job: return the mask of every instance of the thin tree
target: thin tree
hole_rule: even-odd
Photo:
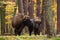
[[[36,0],[36,12],[37,10],[36,14],[39,18],[40,16],[40,0]]]
[[[46,14],[45,10],[46,6],[45,8],[45,1],[47,0],[43,0],[42,5],[42,11],[41,18],[42,26],[41,24],[42,28],[42,34],[45,34],[46,26],[46,22],[45,19],[46,21],[45,17],[46,19],[45,12]]]
[[[4,35],[5,31],[5,12],[6,4],[0,3],[2,4],[0,8],[0,12],[1,18],[1,34]]]

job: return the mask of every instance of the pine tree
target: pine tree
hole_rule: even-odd
[[[44,19],[46,24],[45,23],[45,25],[43,24],[45,26],[46,25],[48,36],[50,37],[53,36],[53,14],[51,6],[52,6],[52,0],[43,0],[43,13],[42,11],[43,16],[45,15],[45,19],[44,16],[43,19]]]
[[[60,31],[60,0],[57,0],[57,32],[59,35]]]
[[[40,16],[40,0],[36,0],[37,4],[36,2],[36,12],[37,10],[36,14],[39,18]]]
[[[24,12],[25,15],[28,15],[28,0],[23,0],[23,4]]]
[[[1,19],[1,34],[3,35],[5,32],[5,11],[6,5],[7,4],[1,3],[0,11]]]
[[[30,18],[33,18],[34,8],[34,1],[33,0],[29,0],[28,3],[28,10]]]
[[[19,0],[17,1],[18,3],[18,11],[19,13],[24,14],[23,11],[24,11],[23,8],[23,0]]]

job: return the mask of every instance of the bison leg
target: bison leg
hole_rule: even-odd
[[[38,31],[37,34],[40,35],[40,31],[38,27]]]
[[[18,31],[15,27],[14,33],[15,31],[15,35],[18,35]]]
[[[23,29],[25,26],[24,25],[20,26],[20,27],[18,31],[18,35],[21,35],[21,33]]]
[[[20,26],[16,26],[15,31],[14,29],[15,35],[20,35],[21,27]]]
[[[29,29],[29,35],[31,36],[33,29],[33,27],[31,26],[27,28]]]
[[[37,35],[37,28],[34,28],[34,35]]]
[[[40,35],[40,30],[38,28],[34,28],[34,34],[37,35],[37,34]]]
[[[36,25],[34,28],[34,34],[37,35],[37,34],[40,35],[40,29],[39,25]]]

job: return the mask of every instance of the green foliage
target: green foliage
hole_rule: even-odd
[[[56,37],[58,38],[55,38],[55,40],[60,40],[60,37]]]
[[[0,38],[0,40],[6,40],[4,38]]]

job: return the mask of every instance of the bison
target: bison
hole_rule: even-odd
[[[37,22],[35,21],[30,19],[29,16],[25,16],[21,14],[20,15],[19,13],[15,15],[12,20],[12,26],[14,29],[15,35],[21,35],[21,33],[24,27],[27,26],[29,31],[29,35],[31,35],[33,30],[34,30],[34,34],[37,35],[38,34],[39,36],[40,32],[39,27],[41,23],[35,23]],[[36,24],[37,24],[39,25],[37,26]]]

